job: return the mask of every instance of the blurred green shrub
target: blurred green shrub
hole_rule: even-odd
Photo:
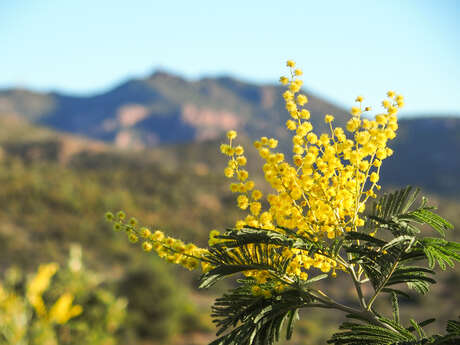
[[[154,339],[163,343],[169,340],[175,335],[181,334],[203,328],[202,322],[194,304],[188,297],[187,286],[179,285],[171,269],[165,266],[158,260],[151,260],[149,264],[145,263],[130,269],[119,283],[119,294],[129,296],[128,311],[128,316],[125,323],[127,329],[137,334],[131,334],[130,338]]]

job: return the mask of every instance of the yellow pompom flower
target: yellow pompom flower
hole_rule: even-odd
[[[239,156],[243,154],[244,153],[244,149],[243,147],[239,145],[240,146],[235,147],[235,154]]]
[[[232,168],[228,167],[224,169],[224,173],[227,178],[229,178],[233,177],[234,173],[234,170]]]
[[[378,174],[376,172],[372,172],[369,178],[369,180],[373,183],[374,183],[378,182],[379,178]]]
[[[239,170],[237,173],[238,179],[241,181],[245,181],[248,177],[248,172],[245,170]]]
[[[165,237],[163,232],[159,230],[157,230],[151,235],[151,239],[154,241],[162,241],[164,238]]]
[[[310,113],[307,109],[302,109],[300,112],[300,118],[303,119],[307,120],[310,119],[311,114]]]
[[[141,236],[144,238],[149,238],[151,235],[151,233],[149,229],[144,227],[142,227],[140,231],[141,232]]]
[[[248,207],[249,203],[249,202],[248,198],[244,195],[239,195],[237,199],[237,201],[238,207],[242,209],[246,209]]]
[[[291,130],[295,130],[297,128],[297,124],[293,121],[292,120],[288,120],[286,123],[286,125],[287,129]]]
[[[387,123],[387,119],[385,115],[383,114],[379,114],[375,116],[375,119],[378,124],[383,125]]]
[[[250,191],[254,188],[255,184],[254,181],[249,180],[249,181],[246,182],[244,186],[246,191]]]
[[[295,66],[295,62],[292,60],[287,60],[286,65],[287,67],[294,68]]]
[[[273,149],[277,147],[278,143],[278,140],[271,138],[270,138],[268,142],[268,146]]]
[[[151,243],[149,242],[143,242],[142,247],[144,251],[149,252],[151,251],[153,247]]]
[[[287,77],[283,76],[281,78],[280,76],[280,80],[281,84],[285,85],[288,84],[289,80]]]
[[[307,140],[308,140],[310,144],[316,144],[317,140],[317,135],[314,133],[309,133],[307,136]]]
[[[301,106],[302,106],[307,103],[308,103],[308,99],[307,96],[303,95],[304,94],[299,94],[297,97],[297,103]]]
[[[259,190],[254,190],[252,193],[252,197],[254,200],[258,200],[262,198],[263,195],[261,191]]]
[[[226,155],[228,155],[230,149],[231,149],[230,145],[225,144],[221,144],[220,147],[221,154],[222,153]]]
[[[231,140],[236,138],[237,136],[237,132],[233,130],[231,130],[227,132],[227,138]]]
[[[294,97],[293,93],[291,91],[287,90],[283,93],[283,97],[286,102],[292,100]]]
[[[330,123],[334,121],[334,116],[329,114],[327,115],[326,115],[324,119],[325,123]]]
[[[294,102],[290,101],[289,100],[286,104],[286,108],[290,113],[298,111],[297,110],[297,106]]]
[[[236,160],[238,164],[238,165],[243,166],[245,166],[247,163],[247,158],[243,156],[240,156],[236,158]]]
[[[128,236],[130,242],[132,243],[136,243],[138,240],[138,236],[136,234],[132,233]]]
[[[360,125],[360,121],[358,119],[354,118],[348,121],[346,127],[349,132],[353,132],[357,130],[358,129]]]
[[[256,216],[260,213],[261,208],[261,204],[258,202],[251,202],[249,207],[252,214]]]
[[[352,107],[351,109],[351,113],[353,116],[357,116],[361,115],[362,112],[360,108],[356,107]]]

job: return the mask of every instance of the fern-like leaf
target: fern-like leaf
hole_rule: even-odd
[[[446,264],[453,268],[455,261],[460,261],[460,243],[448,241],[438,238],[425,238],[420,241],[420,247],[423,251],[423,252],[428,260],[428,264],[430,268],[434,268],[436,262],[444,271],[446,268]]]
[[[427,224],[437,231],[443,236],[445,236],[445,231],[453,228],[452,224],[440,216],[433,212],[434,208],[427,206],[427,200],[423,197],[417,207],[414,206],[419,194],[419,189],[414,190],[409,186],[398,191],[384,195],[373,204],[372,211],[368,216],[365,228],[370,229],[381,228],[388,229],[393,233],[395,237],[403,235],[407,235],[412,236],[420,232],[417,224]]]
[[[249,345],[256,344],[271,345],[279,340],[282,328],[286,324],[286,338],[289,339],[292,335],[294,322],[298,317],[298,309],[307,305],[313,301],[312,297],[295,289],[289,290],[269,299],[258,296],[254,296],[251,292],[251,280],[245,280],[242,285],[222,297],[217,299],[213,307],[212,317],[215,319],[213,321],[219,328],[217,335],[221,336],[209,345]],[[234,329],[222,336],[229,328]]]
[[[212,246],[209,251],[206,257],[215,267],[210,271],[204,274],[200,280],[199,288],[207,288],[213,285],[218,281],[224,278],[241,272],[253,270],[265,270],[282,277],[285,273],[288,265],[293,258],[281,255],[280,248],[272,245],[262,244],[244,244],[234,248],[228,248],[225,246]]]
[[[391,329],[384,327],[373,325],[344,322],[339,328],[347,331],[335,333],[327,343],[337,345],[363,345],[367,344],[372,345],[387,345],[416,340],[415,336],[406,330],[400,327],[396,327],[394,322],[391,323]]]

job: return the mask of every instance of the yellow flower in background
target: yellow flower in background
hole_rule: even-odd
[[[33,295],[41,295],[48,287],[50,283],[52,277],[57,271],[60,266],[56,263],[50,263],[48,264],[40,265],[37,273],[31,280],[27,286],[27,290],[28,294]]]
[[[116,344],[116,335],[115,333],[122,325],[125,314],[126,303],[125,299],[114,296],[111,291],[102,285],[106,280],[94,272],[84,268],[83,264],[75,265],[76,261],[81,260],[80,245],[71,245],[68,266],[58,270],[56,263],[42,264],[32,276],[27,278],[20,269],[13,267],[8,268],[0,277],[0,344],[22,345],[90,344]],[[74,322],[72,320],[83,313],[83,306],[74,303],[76,294],[85,304],[86,314]]]
[[[61,295],[55,303],[50,310],[49,315],[49,321],[58,323],[59,324],[65,324],[68,320],[81,314],[84,311],[80,305],[72,305],[74,297],[71,293],[66,293]]]
[[[59,267],[57,263],[50,263],[48,264],[40,265],[37,274],[31,279],[27,285],[26,291],[27,297],[29,301],[34,308],[38,316],[42,318],[46,318],[47,314],[47,310],[45,304],[43,300],[42,295],[46,290],[49,286],[52,277],[57,271]]]
[[[54,263],[50,263],[48,264],[40,265],[38,271],[28,283],[26,292],[27,298],[39,317],[48,322],[56,322],[62,324],[66,323],[71,318],[79,315],[82,311],[82,307],[77,305],[73,306],[72,304],[74,297],[70,293],[66,293],[60,296],[48,313],[48,311],[42,296],[49,287],[53,276],[55,275],[59,268],[58,264]]]

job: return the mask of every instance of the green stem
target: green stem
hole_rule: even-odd
[[[352,265],[349,267],[349,271],[352,278],[353,282],[355,286],[355,289],[357,293],[360,304],[363,309],[367,309],[367,304],[361,289],[361,284],[356,274]]]
[[[320,303],[313,303],[305,305],[305,307],[314,307],[330,309],[335,309],[343,311],[347,313],[356,315],[374,325],[386,328],[391,330],[396,331],[394,328],[387,324],[380,321],[376,315],[370,310],[363,309],[359,310],[342,304],[334,300],[319,290],[309,290],[304,292],[316,298]]]

